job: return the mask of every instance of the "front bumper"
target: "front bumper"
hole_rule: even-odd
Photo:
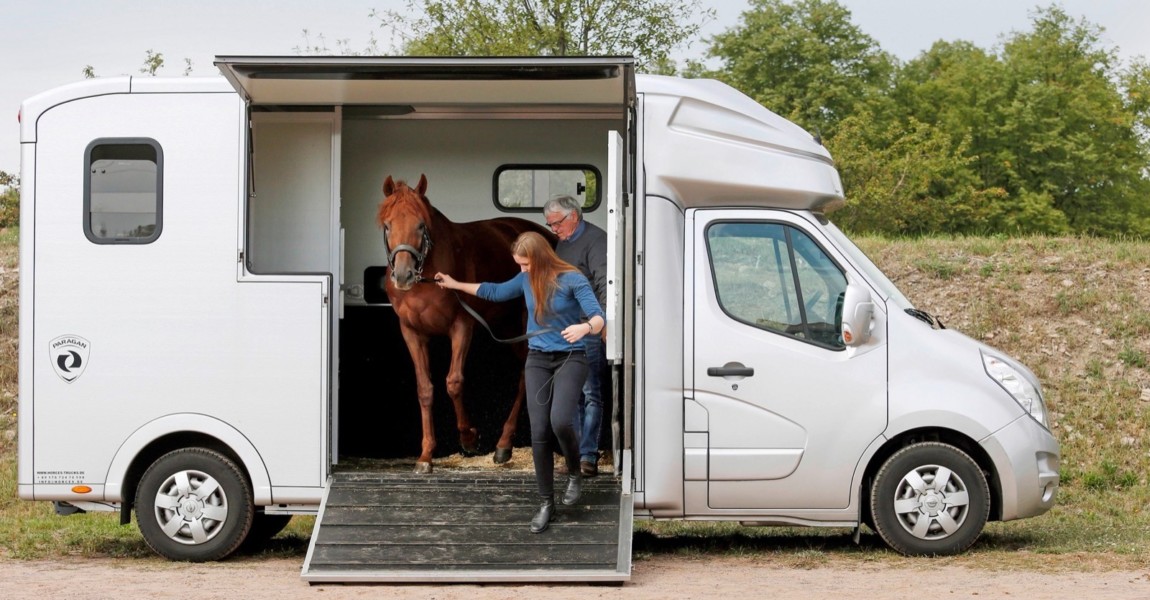
[[[979,442],[992,460],[997,473],[1001,489],[1001,520],[1006,521],[1042,515],[1053,507],[1057,493],[1059,481],[1060,448],[1058,442],[1051,433],[1027,415],[1023,415],[998,431]]]

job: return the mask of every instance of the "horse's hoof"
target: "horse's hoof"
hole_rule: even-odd
[[[509,462],[512,457],[512,448],[496,448],[493,458],[495,464],[503,464]]]
[[[432,463],[428,462],[417,462],[415,466],[414,473],[419,474],[428,474],[432,473]]]
[[[460,438],[461,454],[468,457],[476,456],[480,454],[478,447],[478,442],[479,436],[476,428],[472,428],[465,434],[461,434]]]

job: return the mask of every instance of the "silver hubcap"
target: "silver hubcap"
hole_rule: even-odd
[[[186,470],[175,473],[165,480],[158,490],[155,500],[155,514],[162,529],[169,538],[181,544],[194,545],[205,543],[218,535],[228,517],[228,504],[226,495],[217,480],[202,471]]]
[[[945,538],[956,532],[963,524],[968,514],[969,496],[967,487],[960,477],[947,468],[936,465],[924,465],[904,475],[895,492],[894,510],[902,527],[917,538],[925,540],[936,540]]]

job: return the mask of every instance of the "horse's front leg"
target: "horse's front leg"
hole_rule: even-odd
[[[507,462],[512,458],[513,440],[517,426],[519,415],[525,396],[525,382],[523,373],[521,370],[517,394],[508,417],[504,424],[501,436],[497,443],[493,459],[496,464],[502,464]]]
[[[473,324],[468,318],[457,318],[450,331],[451,348],[451,362],[446,381],[448,394],[453,403],[457,420],[457,427],[460,437],[461,452],[465,455],[474,455],[478,453],[478,436],[477,431],[470,421],[463,402],[463,392],[464,378],[463,371],[472,336]]]
[[[433,387],[430,376],[428,345],[428,338],[406,328],[401,327],[401,331],[413,362],[415,374],[418,400],[420,405],[422,428],[422,450],[414,469],[415,473],[427,474],[432,472],[432,458],[436,443],[433,416]]]

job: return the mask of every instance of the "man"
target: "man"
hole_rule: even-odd
[[[559,239],[556,251],[560,258],[578,268],[589,280],[601,307],[606,311],[607,239],[606,231],[583,220],[581,204],[573,197],[564,195],[552,198],[543,206],[543,214],[547,225]],[[603,342],[605,331],[599,336],[584,337],[588,370],[576,416],[575,428],[580,432],[580,469],[583,477],[593,477],[598,475],[598,450],[603,409],[601,382],[606,366]]]

